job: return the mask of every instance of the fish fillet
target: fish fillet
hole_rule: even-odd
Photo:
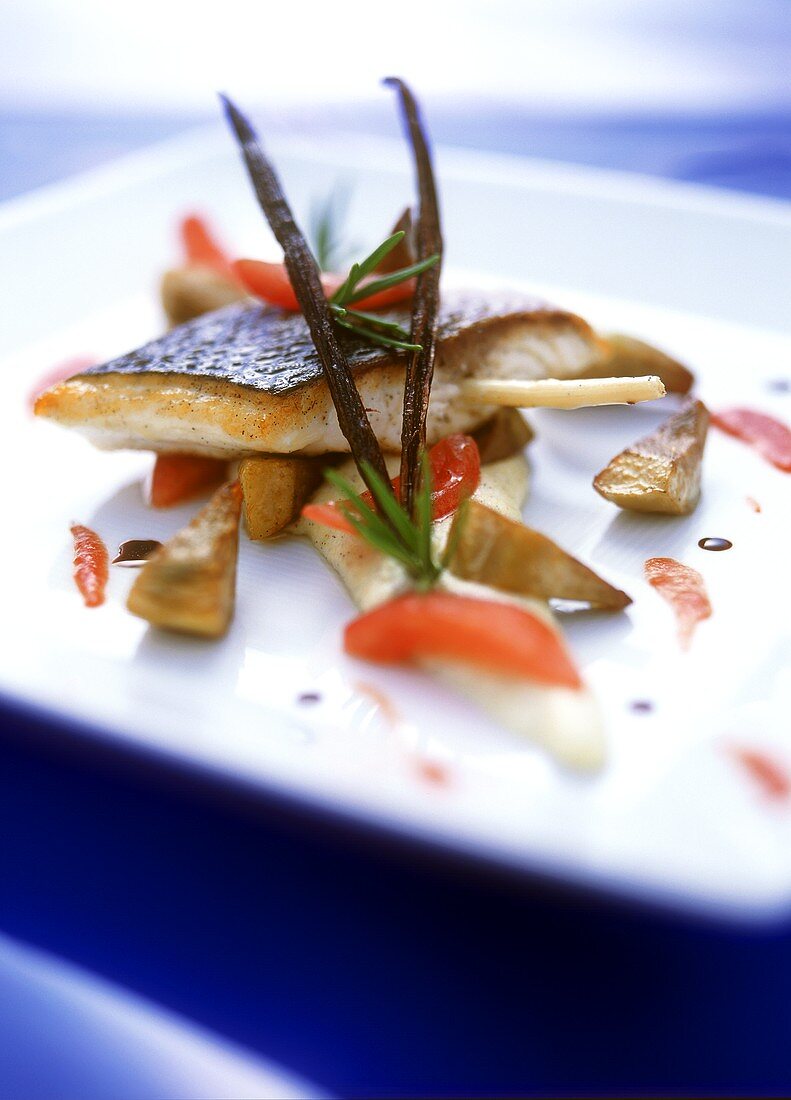
[[[35,413],[81,432],[102,449],[125,448],[200,454],[220,458],[238,458],[263,452],[316,454],[348,450],[303,316],[245,302],[194,319],[135,351],[55,385],[38,398]],[[534,299],[491,297],[458,292],[445,295],[439,317],[436,368],[428,421],[429,444],[452,432],[471,430],[492,414],[491,406],[470,406],[460,399],[457,383],[471,377],[527,379],[576,376],[601,358],[601,344],[589,326],[577,316]],[[385,450],[395,452],[400,448],[405,356],[345,335],[343,341],[360,393],[375,432]],[[400,308],[381,314],[409,327],[409,312]]]

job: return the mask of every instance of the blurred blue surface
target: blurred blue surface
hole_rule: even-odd
[[[66,731],[48,743],[30,721],[7,714],[0,775],[0,914],[5,931],[70,959],[347,1097],[381,1095],[728,1094],[789,1094],[791,935],[784,929],[746,933],[703,927],[478,875],[405,849],[383,846],[272,804],[258,809],[195,782],[71,745]]]
[[[321,1090],[281,1072],[277,1067],[252,1058],[161,1009],[60,960],[22,946],[0,934],[0,1078],[3,1096],[33,1100],[108,1100],[244,1100],[296,1100],[323,1095]]]
[[[440,97],[428,105],[434,141],[440,143],[638,172],[791,199],[791,114],[779,112],[694,117],[656,114],[563,115],[541,116],[509,103],[448,103]],[[0,200],[97,164],[216,117],[178,114],[138,115],[0,114]],[[331,127],[379,134],[398,133],[397,122],[388,104],[366,104],[291,112],[281,123],[306,131]]]
[[[8,707],[0,715],[0,930],[72,960],[344,1095],[630,1093],[791,1094],[791,932],[786,928],[746,932],[709,928],[494,879],[338,830],[274,804],[256,809],[213,788],[108,753],[94,753]],[[475,118],[447,111],[431,118],[436,140],[647,172],[791,198],[791,129],[787,117],[688,121],[654,119],[544,120],[503,111]],[[11,196],[183,128],[184,118],[105,120],[0,116],[1,193]],[[10,1035],[6,1005],[0,1018],[0,1043]]]

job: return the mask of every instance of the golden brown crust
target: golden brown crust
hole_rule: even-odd
[[[247,367],[236,371],[231,362],[222,370],[214,352],[212,372],[185,371],[147,370],[130,363],[121,371],[102,369],[81,374],[46,391],[36,402],[36,413],[82,431],[100,447],[199,453],[215,457],[238,457],[258,453],[318,453],[347,450],[323,376],[301,367],[298,376],[313,379],[298,385],[285,384],[282,376],[273,388],[249,384]],[[429,423],[429,443],[452,431],[470,431],[492,411],[462,404],[455,391],[456,383],[476,373],[492,377],[573,377],[600,354],[596,338],[584,321],[574,315],[539,304],[500,304],[490,315],[484,315],[482,302],[474,306],[467,300],[455,312],[448,307],[445,316],[445,335],[439,344]],[[360,394],[384,449],[399,450],[404,371],[403,359],[370,347],[355,374]]]

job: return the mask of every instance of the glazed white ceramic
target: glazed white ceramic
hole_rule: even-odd
[[[712,430],[706,451],[703,502],[690,518],[645,517],[622,513],[592,492],[590,479],[614,453],[658,423],[672,405],[535,414],[531,492],[524,516],[635,598],[627,613],[563,615],[570,644],[600,702],[607,726],[608,764],[596,777],[571,775],[422,674],[355,663],[341,654],[341,628],[354,612],[341,584],[307,544],[290,538],[264,545],[241,542],[237,616],[226,640],[211,644],[154,632],[124,609],[134,571],[112,568],[107,604],[86,611],[71,579],[70,521],[93,526],[113,549],[126,538],[168,538],[195,512],[194,504],[156,513],[144,507],[140,482],[151,462],[147,454],[99,453],[79,437],[29,416],[26,396],[42,373],[74,354],[107,357],[147,340],[163,327],[155,296],[157,276],[175,257],[174,221],[184,210],[205,210],[240,254],[275,254],[233,147],[220,129],[186,137],[0,208],[4,397],[0,409],[5,516],[1,577],[0,690],[7,696],[93,727],[94,735],[139,747],[266,796],[273,792],[479,860],[686,908],[758,918],[791,909],[791,810],[769,798],[734,758],[732,746],[760,748],[791,769],[787,527],[789,479],[743,445]],[[769,383],[791,377],[788,300],[791,221],[783,204],[626,176],[453,151],[439,151],[450,280],[520,285],[549,294],[603,328],[617,328],[657,342],[689,363],[711,408],[742,402],[789,418],[790,397]],[[399,145],[340,137],[316,145],[278,140],[271,146],[298,211],[335,182],[355,178],[351,233],[364,243],[378,238],[413,194],[408,155]],[[702,571],[715,611],[682,654],[669,608],[643,580],[643,561],[668,554]],[[702,536],[727,536],[734,549],[717,555],[697,548]],[[654,709],[637,713],[631,704],[648,700]]]

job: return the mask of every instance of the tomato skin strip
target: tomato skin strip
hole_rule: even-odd
[[[746,408],[732,408],[711,414],[711,422],[722,431],[741,440],[750,445],[770,463],[784,472],[791,472],[791,429],[784,423],[764,413]]]
[[[76,585],[82,595],[86,607],[93,608],[102,605],[105,600],[105,591],[109,575],[109,556],[104,542],[96,532],[82,524],[73,524],[70,528],[74,543],[73,574]]]
[[[478,599],[435,590],[426,593],[412,592],[394,599],[362,615],[346,626],[343,646],[348,655],[383,663],[399,663],[424,658],[444,658],[491,671],[548,685],[579,690],[582,686],[582,681],[560,639],[550,625],[521,607],[498,601]]]
[[[180,225],[180,232],[183,254],[187,264],[209,268],[230,278],[235,278],[229,258],[218,242],[206,219],[196,214],[184,216]]]
[[[240,259],[233,262],[231,267],[234,274],[250,293],[271,305],[295,312],[302,311],[283,263],[274,263],[251,259]],[[354,303],[354,310],[377,309],[399,304],[410,299],[414,294],[415,280],[408,280]],[[321,273],[320,277],[325,296],[329,299],[345,281],[345,276]]]
[[[693,633],[698,623],[710,617],[712,610],[702,575],[696,570],[668,557],[655,557],[647,560],[644,564],[644,571],[647,581],[672,607],[676,616],[679,642],[682,649],[687,650],[690,645]]]

